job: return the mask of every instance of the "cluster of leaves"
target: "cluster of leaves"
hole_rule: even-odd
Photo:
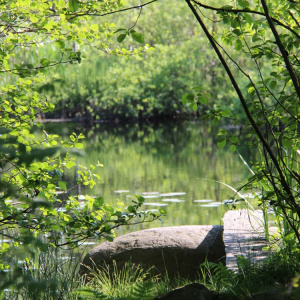
[[[209,6],[199,1],[187,1],[190,7],[213,47],[225,69],[239,98],[244,114],[236,114],[223,107],[215,107],[207,111],[209,116],[215,118],[224,117],[244,126],[244,132],[250,140],[247,146],[258,147],[261,154],[261,160],[248,165],[253,175],[248,181],[246,188],[253,190],[260,189],[259,203],[265,209],[272,208],[276,213],[278,224],[282,231],[283,239],[291,250],[299,252],[300,232],[300,214],[299,191],[300,178],[299,171],[299,114],[300,84],[299,80],[300,64],[298,57],[300,46],[300,26],[299,3],[295,1],[268,1],[262,0],[254,3],[244,0],[240,0],[233,4],[220,7]],[[211,35],[196,9],[214,11],[219,19],[224,25],[224,30],[222,34]],[[219,134],[219,147],[224,147],[228,141],[231,145],[232,152],[236,150],[236,145],[245,141],[238,141],[223,129]],[[232,47],[240,54],[241,59],[235,59],[230,55]],[[243,87],[242,77],[248,81],[247,85]],[[196,97],[192,94],[188,98],[192,100]],[[186,102],[187,96],[182,99]]]
[[[81,141],[85,136],[73,133],[68,141],[61,141],[59,136],[47,133],[40,122],[36,121],[36,117],[54,109],[54,105],[49,103],[38,87],[46,81],[49,68],[64,63],[76,64],[81,62],[82,55],[73,45],[80,44],[88,44],[103,49],[108,52],[119,53],[118,49],[109,49],[109,39],[113,35],[112,24],[105,23],[101,25],[88,23],[89,15],[102,15],[120,9],[123,1],[90,1],[86,2],[75,0],[65,1],[61,0],[53,1],[19,0],[17,1],[0,1],[0,73],[10,79],[11,83],[1,86],[0,103],[0,229],[2,240],[0,247],[0,271],[1,291],[13,284],[17,284],[16,279],[22,277],[22,272],[12,273],[13,260],[10,254],[14,252],[17,258],[21,254],[23,259],[29,259],[35,256],[38,251],[47,251],[52,247],[67,246],[77,246],[88,238],[106,238],[110,241],[114,236],[113,229],[119,226],[157,219],[158,215],[152,213],[146,214],[140,209],[144,199],[138,196],[136,201],[123,212],[119,207],[114,208],[104,202],[102,197],[92,197],[88,195],[72,195],[72,189],[77,185],[94,186],[98,177],[96,166],[91,165],[89,169],[81,167],[77,171],[77,179],[73,187],[68,187],[64,177],[64,171],[75,167],[76,163],[73,156],[83,148]],[[52,57],[41,57],[35,62],[26,61],[27,53],[38,53],[46,43],[58,54]],[[44,134],[37,137],[36,130]],[[24,256],[27,252],[29,257]]]

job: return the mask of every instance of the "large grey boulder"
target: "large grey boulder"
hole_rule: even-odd
[[[183,226],[156,228],[143,230],[126,234],[122,236],[115,238],[113,242],[105,242],[92,249],[85,257],[82,264],[80,272],[84,274],[88,272],[87,266],[94,268],[95,266],[100,269],[106,265],[112,265],[114,260],[119,270],[123,267],[126,262],[130,262],[145,268],[153,267],[153,274],[167,274],[171,278],[178,276],[191,279],[196,277],[199,270],[199,265],[205,261],[206,259],[211,262],[221,262],[225,263],[225,248],[223,240],[223,226],[191,225],[193,226]]]

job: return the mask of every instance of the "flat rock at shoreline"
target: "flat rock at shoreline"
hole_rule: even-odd
[[[252,263],[256,263],[266,258],[268,252],[263,250],[264,247],[268,245],[267,241],[265,237],[263,214],[259,211],[252,211],[243,209],[241,210],[234,210],[226,212],[223,218],[223,224],[224,228],[223,237],[225,245],[226,255],[226,265],[230,268],[235,269],[237,265],[237,257],[242,256],[246,258],[249,258]],[[270,230],[274,233],[274,227]]]

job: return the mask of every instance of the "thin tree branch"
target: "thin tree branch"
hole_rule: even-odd
[[[300,24],[293,14],[292,13],[290,10],[289,13],[292,18],[298,27],[300,28]]]
[[[89,16],[95,16],[102,17],[104,16],[113,14],[123,12],[134,9],[139,9],[144,7],[157,1],[159,0],[153,0],[146,3],[139,5],[126,8],[115,11],[105,13],[101,14],[93,13],[80,13],[73,15],[75,14],[66,14],[66,16],[70,16],[72,17],[68,19],[73,19],[77,17],[88,15]]]
[[[273,34],[280,51],[285,62],[286,67],[292,80],[297,94],[300,101],[300,88],[299,81],[295,72],[292,66],[288,57],[287,51],[285,49],[281,41],[278,33],[273,23],[273,21],[269,13],[269,10],[265,0],[261,0],[262,5],[265,12],[266,18]]]
[[[201,2],[194,0],[191,1],[202,7],[210,10],[219,11],[237,14],[238,13],[250,13],[260,15],[265,17],[267,16],[263,13],[258,11],[247,9],[234,9],[218,8],[206,5],[201,3]],[[300,35],[295,31],[291,28],[280,21],[278,19],[272,18],[272,21],[283,27],[291,32],[300,39]]]
[[[132,25],[128,30],[129,31],[135,27],[136,26],[139,19],[142,11],[142,7],[141,7],[137,18],[134,24],[133,23],[133,27]]]

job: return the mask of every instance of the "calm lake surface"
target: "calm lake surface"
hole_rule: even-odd
[[[217,136],[218,128],[202,122],[183,122],[177,123],[152,124],[148,125],[130,124],[125,125],[99,124],[89,128],[81,128],[75,124],[47,124],[47,131],[67,136],[73,132],[82,132],[87,138],[83,141],[84,153],[76,158],[79,165],[88,166],[92,164],[96,165],[99,160],[105,167],[97,169],[102,180],[91,190],[81,190],[82,194],[87,193],[94,196],[103,196],[106,202],[114,205],[121,200],[125,203],[125,207],[129,205],[134,194],[143,195],[146,199],[144,210],[156,210],[163,207],[168,214],[159,221],[120,229],[115,233],[118,235],[143,228],[182,225],[199,225],[220,224],[224,213],[228,210],[228,206],[222,203],[235,194],[232,190],[219,182],[225,183],[235,188],[243,184],[251,174],[242,162],[237,153],[231,153],[227,145],[223,150],[217,147]],[[249,149],[237,148],[246,160],[251,160],[251,153]],[[71,185],[75,178],[75,174],[67,173],[67,180]],[[238,131],[233,131],[232,134],[240,135]]]

